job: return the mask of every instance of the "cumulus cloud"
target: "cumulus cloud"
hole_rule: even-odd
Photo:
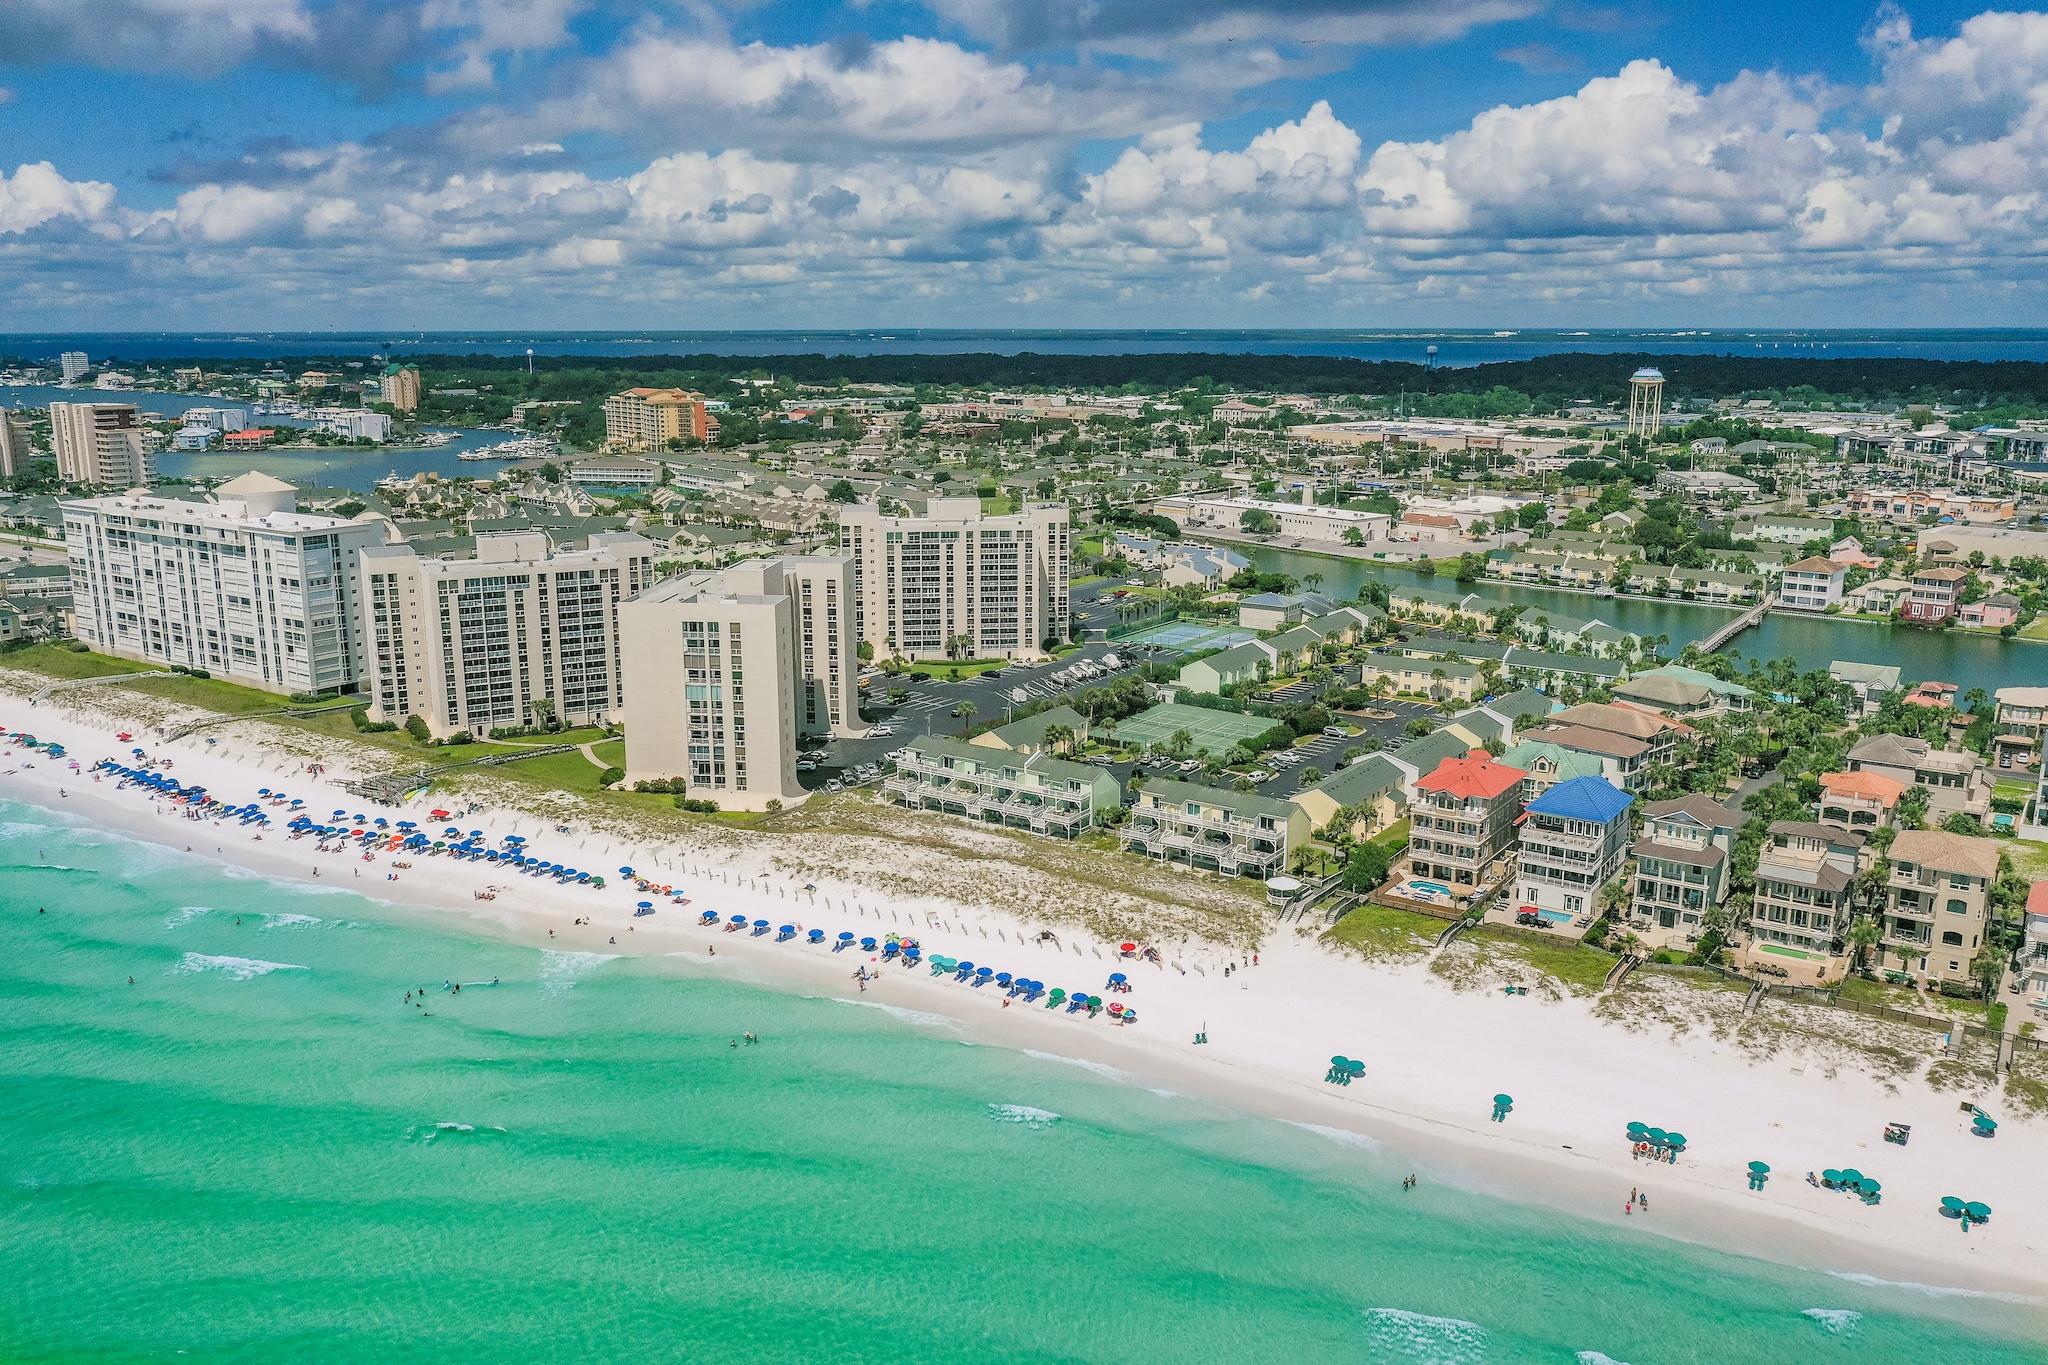
[[[1222,0],[1213,4],[1189,4],[1182,0],[926,0],[929,7],[976,38],[1014,50],[1076,45],[1157,54],[1169,43],[1207,45],[1226,43],[1379,45],[1444,41],[1493,23],[1524,17],[1539,8],[1537,0],[1475,0],[1449,5],[1436,0]]]
[[[1029,40],[1020,8],[958,4],[959,23],[1016,48],[1005,56],[930,37],[778,46],[649,25],[625,31],[602,62],[564,66],[530,109],[481,105],[445,126],[310,147],[277,140],[163,174],[176,199],[127,208],[113,187],[33,161],[0,178],[0,275],[28,281],[0,294],[20,308],[54,271],[169,288],[204,279],[209,296],[289,282],[295,299],[419,306],[589,309],[581,315],[642,318],[674,304],[710,325],[807,318],[822,301],[873,318],[911,303],[931,315],[985,321],[992,305],[1105,322],[1142,303],[1154,318],[1317,320],[1399,305],[1521,307],[1587,320],[1632,307],[1803,297],[1954,299],[2036,288],[2048,236],[2048,15],[1983,14],[1932,37],[1886,10],[1866,35],[1873,76],[1860,89],[1786,72],[1745,72],[1714,85],[1650,58],[1597,74],[1556,98],[1490,108],[1422,137],[1381,138],[1325,100],[1294,104],[1248,135],[1172,113],[1114,63],[1057,68],[1016,55]],[[582,0],[432,0],[413,15],[452,36],[427,66],[449,81],[493,79],[562,43]],[[1034,19],[1094,36],[1222,32],[1235,15],[1280,14],[1279,25],[1421,22],[1420,6],[1246,3],[1169,14],[1145,5],[1055,3]],[[108,0],[117,20],[147,0]],[[226,16],[234,0],[199,0]]]

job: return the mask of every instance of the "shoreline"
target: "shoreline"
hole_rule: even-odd
[[[423,857],[395,883],[382,860],[365,876],[356,852],[320,856],[273,825],[260,845],[241,827],[185,820],[143,795],[11,747],[0,755],[8,795],[148,841],[286,882],[356,891],[401,919],[419,911],[455,913],[436,922],[539,949],[654,958],[658,968],[889,1009],[917,1028],[934,1015],[978,1042],[1055,1058],[1260,1117],[1357,1133],[1436,1182],[1805,1270],[1916,1285],[1916,1310],[1980,1294],[2024,1296],[2037,1320],[2045,1266],[2033,1155],[2042,1150],[2040,1121],[2007,1119],[1995,1144],[1938,1132],[1954,1093],[1884,1096],[1876,1079],[1860,1074],[1806,1077],[1806,1058],[1702,1057],[1592,1017],[1588,1002],[1455,993],[1420,969],[1372,967],[1284,937],[1261,947],[1261,965],[1218,977],[1197,957],[1176,967],[1109,958],[1075,940],[1055,948],[1027,940],[1033,928],[1005,915],[936,898],[884,906],[856,885],[821,885],[808,893],[759,860],[658,849],[649,858],[594,834],[553,835],[549,818],[493,811],[456,819],[474,828],[528,834],[539,853],[577,839],[574,856],[608,872],[621,861],[676,882],[693,900],[636,922],[630,882],[598,892],[529,879],[488,903],[471,893],[508,876],[498,868]],[[1019,1003],[888,964],[864,996],[850,979],[857,956],[697,926],[705,909],[862,932],[915,931],[931,953],[955,953],[1087,990],[1114,969],[1128,972],[1143,1022],[1128,1029]],[[161,748],[174,772],[237,801],[284,780],[314,808],[365,807],[290,772],[286,757],[263,749],[235,759],[194,738]],[[1967,1197],[1991,1196],[1998,1217],[1966,1237],[1932,1213],[1933,1198],[1890,1162],[1953,1166],[1967,1152]],[[1863,1161],[1881,1159],[1888,1200],[1876,1209],[1805,1185],[1804,1166]],[[1639,1117],[1686,1128],[1694,1144],[1677,1166],[1628,1162],[1621,1122]],[[36,733],[62,740],[82,765],[125,750],[107,729],[46,705],[35,711]],[[1333,1050],[1369,1058],[1365,1082],[1339,1090],[1320,1083],[1319,1070]],[[1876,1130],[1892,1114],[1915,1125],[1915,1146],[1893,1157]],[[1632,1185],[1657,1192],[1655,1217],[1623,1217],[1619,1203]],[[1776,1168],[1764,1194],[1742,1189],[1741,1163],[1759,1156]],[[1507,1124],[1489,1124],[1487,1097],[1504,1087],[1518,1096]],[[1210,1048],[1187,1043],[1198,1026],[1214,1031]],[[1786,1111],[1783,1121],[1757,1122],[1760,1108]]]

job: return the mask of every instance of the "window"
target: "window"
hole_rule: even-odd
[[[1968,913],[1968,907],[1962,899],[1952,898],[1947,901],[1946,908],[1949,913],[1964,914]]]
[[[1962,936],[1959,932],[1951,931],[1944,931],[1942,935],[1943,946],[1962,947]]]

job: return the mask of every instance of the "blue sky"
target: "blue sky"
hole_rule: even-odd
[[[876,0],[839,5],[706,0],[10,0],[0,8],[0,309],[13,327],[964,326],[2012,324],[2038,320],[2048,209],[2048,15],[1926,3],[1602,3],[1598,0]]]

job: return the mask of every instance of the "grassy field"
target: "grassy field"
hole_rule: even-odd
[[[112,685],[227,714],[241,714],[291,705],[289,697],[215,679],[175,675]],[[0,666],[19,668],[64,681],[146,671],[155,666],[88,652],[74,652],[52,644],[37,644],[0,654]]]
[[[1011,661],[999,658],[989,659],[920,662],[914,665],[916,670],[929,673],[933,679],[940,681],[955,681],[978,676],[989,671],[1007,666]],[[879,685],[888,686],[890,679],[879,679]]]
[[[1578,943],[1541,941],[1488,925],[1480,925],[1467,933],[1462,941],[1483,949],[1487,954],[1518,961],[1537,971],[1558,981],[1570,994],[1585,995],[1598,991],[1617,959],[1612,954]]]
[[[1322,937],[1323,943],[1353,951],[1370,960],[1394,959],[1418,956],[1428,951],[1446,926],[1446,921],[1415,912],[1366,903],[1347,911]]]
[[[2048,641],[2048,613],[2038,617],[2020,630],[2015,638],[2037,641]]]
[[[2030,882],[2048,877],[2048,843],[2024,840],[2013,840],[2007,848],[2015,873]]]

